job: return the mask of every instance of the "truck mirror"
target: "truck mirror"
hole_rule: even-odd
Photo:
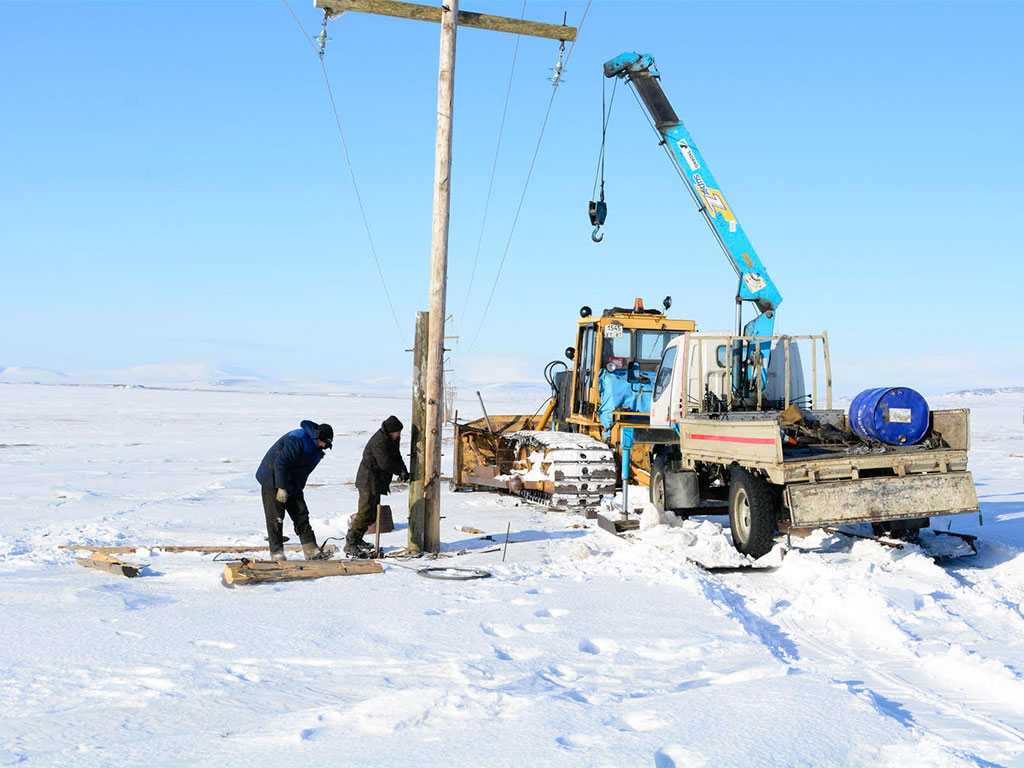
[[[642,381],[640,374],[640,364],[635,361],[628,366],[627,379],[630,383],[637,383]]]
[[[570,361],[574,360],[575,354],[575,349],[572,347],[567,347],[564,352],[565,357]]]

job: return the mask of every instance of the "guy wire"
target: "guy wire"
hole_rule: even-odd
[[[511,67],[505,98],[502,116],[498,134],[482,219],[472,266],[471,274],[459,322],[465,315],[475,278],[475,274],[481,249],[499,156],[501,143],[506,120],[514,74],[516,66],[521,35],[516,35]],[[526,0],[522,3],[521,19],[525,18]],[[457,338],[456,345],[460,344]]]
[[[483,312],[478,326],[468,351],[472,351],[481,331],[502,272],[503,266],[506,260],[536,162],[558,87],[554,87],[547,107],[533,155],[528,171],[513,221],[497,271]],[[577,42],[593,0],[588,1],[579,23],[576,40],[570,45],[562,68],[566,67]]]
[[[407,345],[407,341],[397,316],[380,262],[357,181],[354,169],[340,119],[325,63],[322,55],[296,15],[287,0],[283,0],[286,7],[296,22],[313,51],[318,54],[328,95],[334,116],[344,155],[351,179],[355,195],[368,241],[373,258],[389,308],[403,344]]]

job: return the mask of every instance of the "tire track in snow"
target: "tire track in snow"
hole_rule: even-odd
[[[935,587],[913,562],[903,570],[898,560],[881,567],[855,559],[839,559],[826,555],[792,553],[780,578],[764,581],[765,576],[738,575],[728,578],[734,588],[727,591],[742,597],[744,609],[759,614],[759,626],[770,623],[798,649],[793,658],[820,675],[846,684],[854,694],[866,695],[877,710],[911,728],[931,732],[954,754],[967,757],[962,745],[982,729],[993,735],[988,747],[976,751],[1002,759],[1024,753],[1024,729],[1006,720],[1020,717],[1019,701],[1024,700],[1024,681],[1016,670],[977,652],[965,652],[960,641],[936,637],[935,626],[953,634],[992,638],[992,627],[976,628],[975,624],[993,612],[993,597],[975,588],[941,570],[930,575],[933,581],[951,580],[959,585],[952,595],[927,591]],[[1019,637],[1019,613],[1003,609],[999,616],[1009,622],[1008,635]],[[920,635],[912,630],[915,621],[930,624]],[[847,585],[854,585],[856,600],[840,591]],[[921,589],[926,597],[941,595],[921,608]],[[850,601],[852,607],[836,609],[836,601]],[[802,567],[793,573],[794,558],[802,558]],[[897,580],[898,587],[884,583]]]

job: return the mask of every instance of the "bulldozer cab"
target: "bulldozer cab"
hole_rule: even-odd
[[[632,309],[616,307],[604,311],[600,317],[593,317],[587,308],[582,309],[578,324],[571,376],[571,398],[566,398],[561,415],[563,419],[600,437],[607,439],[615,412],[645,414],[649,411],[650,394],[665,348],[674,338],[695,328],[693,321],[668,319],[661,311],[644,309],[641,300]]]
[[[581,308],[574,345],[566,350],[567,368],[547,379],[555,391],[544,412],[527,415],[495,415],[456,425],[452,489],[495,488],[522,494],[540,494],[555,506],[591,503],[605,493],[614,492],[618,474],[646,486],[649,472],[647,450],[631,450],[633,443],[644,443],[639,434],[650,422],[651,394],[664,351],[676,337],[695,328],[693,321],[668,319],[660,310],[646,310],[639,299],[633,308],[611,308],[596,318],[588,307]],[[572,460],[558,458],[566,452]]]

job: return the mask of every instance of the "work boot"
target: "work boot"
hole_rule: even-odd
[[[314,542],[307,542],[302,544],[302,550],[306,560],[320,560],[327,559],[327,557],[320,547]]]
[[[346,536],[346,542],[343,552],[350,557],[359,557],[364,556],[373,549],[372,545],[363,540],[362,536],[356,534],[351,531]]]
[[[287,559],[285,553],[280,550],[275,551],[270,551],[270,561],[284,561]]]

